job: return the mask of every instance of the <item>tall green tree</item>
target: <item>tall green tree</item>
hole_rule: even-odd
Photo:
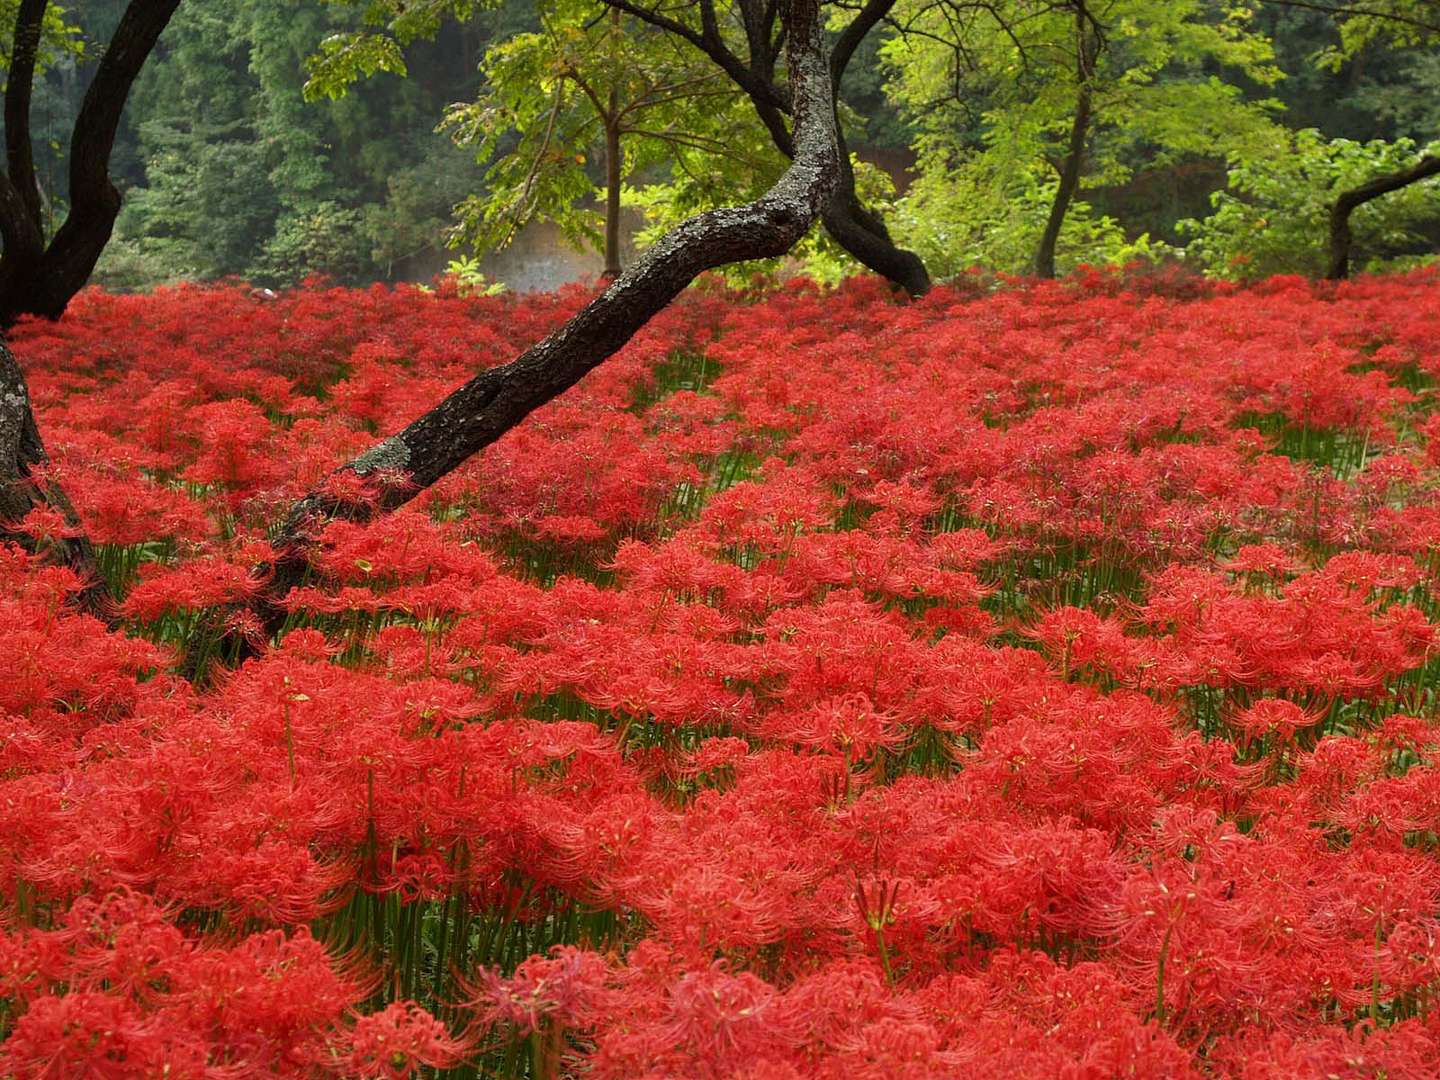
[[[459,144],[474,148],[478,160],[489,165],[483,191],[459,204],[457,237],[481,248],[504,247],[524,224],[540,215],[557,224],[571,241],[589,241],[603,251],[605,278],[621,272],[621,194],[627,177],[672,164],[683,151],[698,151],[719,161],[731,153],[713,117],[726,115],[739,93],[682,42],[596,0],[551,0],[538,6],[541,29],[500,40],[488,50],[481,66],[483,93],[476,101],[451,107],[444,123]],[[594,150],[602,168],[603,214],[592,210]]]
[[[1268,39],[1254,28],[1248,7],[1197,0],[1010,0],[989,4],[911,0],[896,13],[899,30],[883,47],[892,75],[889,90],[920,130],[916,145],[922,177],[908,203],[912,219],[930,220],[933,234],[963,234],[995,215],[976,203],[987,200],[1017,207],[1047,206],[1043,214],[1011,218],[1009,228],[1028,239],[1031,269],[1040,276],[1053,277],[1067,221],[1076,210],[1081,190],[1125,182],[1142,159],[1152,167],[1195,157],[1224,157],[1227,151],[1262,154],[1275,135],[1269,103],[1250,100],[1221,73],[1241,75],[1263,86],[1280,78]],[[952,197],[958,190],[968,197],[963,204]]]

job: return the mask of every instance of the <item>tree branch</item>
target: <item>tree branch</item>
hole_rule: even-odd
[[[1333,280],[1347,278],[1350,268],[1350,253],[1353,241],[1350,219],[1353,211],[1363,204],[1402,188],[1440,174],[1440,156],[1427,155],[1409,168],[1383,175],[1340,194],[1331,209],[1329,231],[1330,255],[1326,278]]]
[[[271,634],[286,617],[280,599],[303,578],[318,530],[332,518],[362,519],[403,504],[502,436],[532,412],[571,387],[621,347],[702,272],[736,261],[779,256],[799,241],[830,200],[839,170],[839,156],[817,0],[789,0],[784,17],[790,29],[788,66],[795,105],[795,155],[788,169],[765,195],[747,205],[701,213],[674,228],[564,326],[508,364],[480,373],[406,428],[337,471],[372,481],[373,502],[336,495],[337,484],[312,493],[294,505],[274,540],[276,555],[259,613]],[[388,473],[407,476],[406,485],[373,486]]]
[[[838,97],[843,79],[849,63],[858,47],[871,30],[888,16],[895,5],[895,0],[868,0],[861,9],[842,30],[830,54],[832,93]]]
[[[30,112],[34,79],[44,18],[50,0],[22,0],[18,9],[14,29],[11,59],[7,79],[4,105],[5,145],[9,178],[37,230],[41,228],[42,216],[41,196],[35,173],[31,141]]]
[[[1293,8],[1347,18],[1370,18],[1402,24],[1431,33],[1440,34],[1440,16],[1433,22],[1393,11],[1346,4],[1331,5],[1307,0],[1263,0],[1277,6]]]

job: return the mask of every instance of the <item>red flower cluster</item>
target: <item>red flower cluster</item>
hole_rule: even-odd
[[[0,559],[0,1074],[27,1076],[496,1075],[631,1077],[1430,1077],[1440,1071],[1440,663],[1440,417],[1429,413],[1440,365],[1440,282],[1425,274],[1324,285],[1139,287],[1099,274],[977,296],[944,289],[902,307],[873,281],[752,296],[697,289],[580,385],[399,513],[325,530],[312,579],[285,599],[291,622],[275,647],[233,669],[215,651],[259,585],[267,523],[339,463],[572,313],[585,296],[465,298],[416,290],[302,290],[270,300],[233,288],[181,288],[142,298],[86,294],[63,323],[25,325],[15,335],[57,463],[122,603],[123,633],[67,607],[76,579],[4,548]]]

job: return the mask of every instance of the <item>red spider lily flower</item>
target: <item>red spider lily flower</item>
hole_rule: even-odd
[[[207,1071],[205,1046],[170,1028],[164,1017],[146,1016],[138,1005],[105,992],[79,992],[39,999],[18,1019],[0,1051],[0,1068],[17,1077],[84,1076],[103,1080],[174,1075],[201,1076]]]
[[[1306,711],[1292,702],[1274,698],[1265,698],[1236,713],[1231,722],[1247,741],[1273,736],[1280,743],[1288,743],[1296,731],[1310,727],[1320,721],[1322,717]]]
[[[0,993],[9,1002],[0,1068],[5,1075],[402,1075],[469,1062],[481,1042],[523,1036],[541,1074],[722,1077],[1435,1075],[1439,802],[1431,613],[1440,549],[1433,401],[1408,389],[1416,371],[1440,373],[1435,272],[1361,278],[1338,288],[1289,277],[1247,287],[1089,269],[1060,284],[967,280],[900,307],[869,277],[826,292],[803,282],[738,295],[711,282],[678,302],[611,361],[401,511],[363,523],[315,520],[314,575],[284,601],[295,627],[257,657],[195,685],[169,673],[176,655],[74,612],[77,575],[0,545]],[[269,558],[265,527],[379,435],[577,311],[591,295],[461,297],[454,285],[343,290],[316,283],[266,299],[234,286],[184,286],[141,297],[84,293],[64,321],[14,329],[47,443],[104,567],[149,636],[246,622],[250,567]],[[418,931],[414,989],[428,1013],[380,979]],[[338,472],[331,496],[362,505],[384,493],[371,479]],[[56,540],[69,525],[40,516],[38,531]]]
[[[588,1028],[606,1014],[613,993],[607,988],[612,976],[604,958],[598,954],[568,946],[556,946],[547,957],[534,956],[523,962],[512,977],[503,977],[485,968],[476,973],[469,1006],[483,1021],[508,1023],[522,1036],[539,1029],[543,1023],[552,1022],[567,1030]]]
[[[249,567],[213,559],[195,559],[173,569],[161,568],[152,564],[141,568],[141,580],[129,593],[121,609],[124,614],[141,621],[156,621],[173,612],[241,604],[258,592],[262,582],[256,578]]]
[[[398,1001],[390,1004],[384,1010],[358,1018],[350,1037],[350,1048],[346,1060],[346,1072],[350,1075],[376,1080],[407,1080],[425,1067],[441,1069],[457,1066],[474,1050],[473,1040],[453,1038],[443,1024],[413,1001]]]
[[[875,709],[869,698],[863,694],[850,694],[823,700],[799,716],[776,718],[774,732],[799,745],[823,749],[842,755],[848,761],[864,760],[878,747],[894,747],[904,735],[895,727],[893,715]]]

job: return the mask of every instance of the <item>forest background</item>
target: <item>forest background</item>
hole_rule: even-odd
[[[485,4],[405,43],[403,59],[351,51],[369,35],[359,7],[266,0],[188,0],[172,20],[132,94],[110,166],[125,205],[94,280],[118,291],[231,276],[278,288],[317,274],[344,284],[428,279],[448,265],[478,279],[480,269],[514,287],[548,287],[602,269],[607,163],[604,128],[586,98],[590,85],[632,110],[619,161],[626,248],[699,208],[744,199],[767,186],[783,165],[748,101],[714,69],[683,70],[676,42],[596,3]],[[1392,33],[1347,43],[1333,17],[1308,5],[1121,2],[1107,17],[1104,63],[1085,80],[1095,94],[1077,186],[1055,246],[1060,273],[1082,263],[1181,260],[1217,276],[1254,277],[1277,272],[1318,273],[1324,264],[1325,218],[1337,192],[1418,159],[1440,130],[1440,55]],[[849,67],[841,94],[862,197],[938,278],[976,269],[1029,272],[1064,170],[1059,167],[1076,108],[1068,23],[971,18],[963,39],[936,32],[918,3],[867,37]],[[64,218],[67,137],[99,52],[124,7],[113,0],[83,0],[64,9],[67,31],[34,91],[38,177],[51,227]],[[1356,216],[1357,266],[1374,268],[1419,262],[1440,243],[1440,204],[1433,179],[1369,204]],[[839,248],[819,237],[791,259],[824,280],[859,269]],[[523,259],[496,262],[494,253],[517,239]],[[656,85],[685,88],[670,98],[643,100]],[[565,243],[590,251],[589,261],[563,258]]]

